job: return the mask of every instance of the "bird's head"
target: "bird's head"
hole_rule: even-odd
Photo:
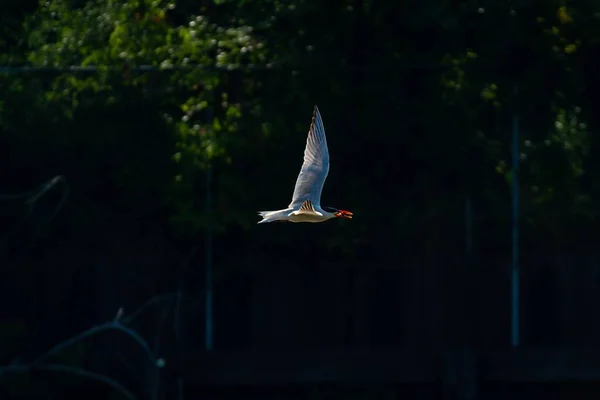
[[[335,217],[341,218],[352,219],[353,217],[353,213],[349,211],[345,210],[336,209],[331,207],[327,207],[327,211],[329,211],[333,213]]]

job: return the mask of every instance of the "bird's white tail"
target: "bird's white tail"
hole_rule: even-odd
[[[262,211],[257,213],[263,218],[258,224],[286,220],[289,214],[293,210],[290,208],[286,209],[273,211]]]

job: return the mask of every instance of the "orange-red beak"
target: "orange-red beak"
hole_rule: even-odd
[[[353,215],[353,213],[349,211],[344,210],[340,210],[335,213],[336,218],[337,217],[340,217],[350,219],[352,219]]]

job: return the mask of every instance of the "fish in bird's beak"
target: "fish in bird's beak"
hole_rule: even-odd
[[[353,215],[353,213],[349,211],[343,210],[338,210],[335,214],[336,217],[340,217],[350,219],[352,219]]]

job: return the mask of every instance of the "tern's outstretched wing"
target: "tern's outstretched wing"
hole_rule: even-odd
[[[307,140],[304,156],[304,161],[299,175],[297,179],[292,201],[289,206],[291,208],[297,208],[306,200],[310,200],[314,206],[320,207],[320,199],[323,186],[329,171],[329,156],[327,143],[323,123],[317,106],[315,106]]]

